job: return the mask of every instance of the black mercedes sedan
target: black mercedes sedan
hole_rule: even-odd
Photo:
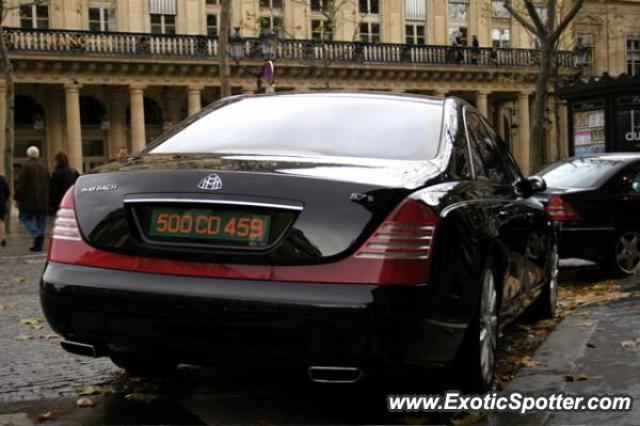
[[[41,300],[46,319],[65,340],[62,347],[77,354],[108,357],[133,374],[162,374],[180,364],[228,363],[243,366],[250,362],[295,365],[315,383],[353,383],[364,377],[412,377],[451,365],[462,390],[481,391],[492,385],[499,329],[530,305],[541,316],[554,315],[558,257],[553,220],[532,195],[546,187],[540,178],[524,179],[504,143],[475,109],[455,97],[444,100],[418,96],[338,92],[245,96],[224,99],[174,128],[127,161],[110,163],[81,178],[65,197],[58,213],[41,286]]]
[[[559,249],[561,258],[574,257],[599,262],[616,274],[632,274],[640,262],[640,153],[612,153],[572,158],[551,165],[538,173],[546,182],[549,187],[547,191],[537,196],[560,226],[560,238]]]

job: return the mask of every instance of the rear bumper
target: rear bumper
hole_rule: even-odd
[[[356,366],[363,369],[383,367],[434,367],[450,362],[456,354],[467,324],[453,320],[431,318],[427,311],[430,286],[382,287],[368,285],[291,283],[213,279],[170,276],[49,263],[42,277],[41,300],[45,315],[54,330],[69,340],[93,344],[107,350],[122,349],[162,351],[184,362],[199,363],[226,363],[285,360],[305,365],[337,365]]]
[[[560,227],[560,243],[559,250],[561,258],[580,258],[595,261],[602,261],[607,256],[611,241],[616,231],[612,228],[591,228],[569,227]]]

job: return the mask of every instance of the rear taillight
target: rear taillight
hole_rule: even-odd
[[[438,217],[430,208],[415,200],[407,199],[384,221],[356,254],[359,258],[423,260],[429,258],[433,236]]]
[[[81,237],[79,232],[74,209],[60,208],[57,213],[54,223],[52,238],[57,239],[76,241],[80,241]]]
[[[547,212],[549,213],[553,220],[561,222],[572,221],[578,221],[582,220],[581,216],[569,202],[565,199],[559,196],[551,198],[546,207]]]
[[[48,255],[50,260],[54,251],[60,251],[64,250],[64,247],[55,244],[56,241],[61,242],[83,241],[78,226],[75,213],[73,195],[73,186],[67,192],[60,203],[60,207],[55,218]]]

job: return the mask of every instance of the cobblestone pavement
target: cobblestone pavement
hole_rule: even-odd
[[[95,360],[74,356],[63,351],[59,345],[59,338],[53,333],[44,320],[40,307],[38,293],[38,283],[45,259],[45,255],[10,255],[0,252],[0,403],[60,397],[75,395],[75,388],[107,381],[116,369],[105,359]],[[30,242],[17,237],[9,240],[13,245],[12,252],[24,252]]]

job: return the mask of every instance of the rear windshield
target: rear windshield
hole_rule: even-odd
[[[337,156],[394,159],[403,160],[427,160],[435,157],[438,150],[443,112],[443,101],[432,100],[396,98],[390,96],[317,95],[283,95],[242,99],[211,111],[176,133],[163,137],[148,147],[144,152],[154,154],[177,153],[218,153],[307,156]]]
[[[556,188],[591,188],[599,185],[601,181],[619,166],[622,165],[622,161],[600,158],[579,158],[553,166],[540,172],[539,175],[543,177],[549,187]]]

